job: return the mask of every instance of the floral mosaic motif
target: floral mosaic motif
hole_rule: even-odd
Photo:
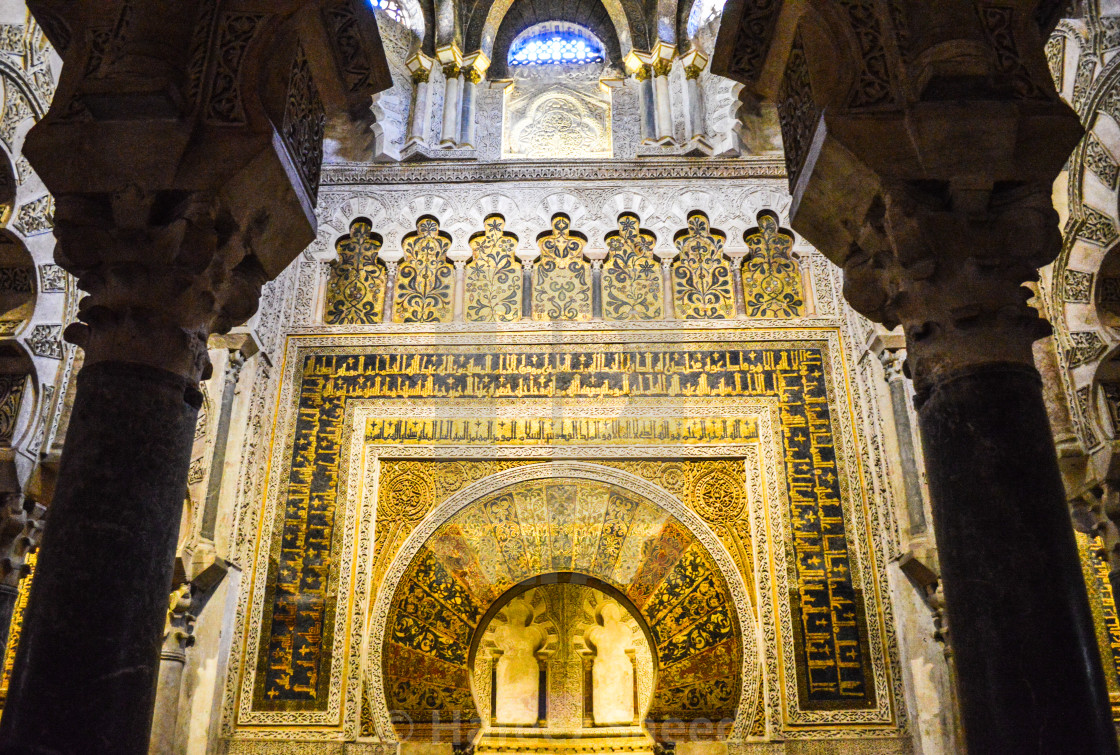
[[[1076,303],[1089,303],[1093,279],[1093,273],[1085,272],[1072,269],[1067,269],[1064,274],[1063,283],[1063,294],[1065,302]]]
[[[1074,367],[1091,362],[1103,355],[1107,348],[1106,344],[1095,331],[1078,331],[1070,333],[1071,347],[1068,354],[1069,367]]]
[[[688,227],[673,238],[679,254],[672,267],[674,301],[678,319],[728,319],[735,315],[734,294],[730,264],[723,251],[726,235],[721,231],[711,228],[706,213],[695,211],[688,216]]]
[[[1079,237],[1106,247],[1113,242],[1120,236],[1112,219],[1105,214],[1087,205],[1083,209],[1083,221],[1078,233]]]
[[[522,267],[514,255],[518,239],[515,235],[506,231],[504,218],[500,215],[490,215],[484,221],[485,230],[472,236],[469,242],[474,255],[465,267],[465,320],[472,322],[510,322],[520,319],[522,312]]]
[[[381,236],[373,232],[370,222],[360,218],[351,223],[349,234],[339,239],[336,245],[338,260],[333,263],[328,285],[326,310],[324,318],[325,324],[374,324],[382,321],[387,281],[387,269],[377,256],[382,244]]]
[[[537,237],[541,255],[535,266],[532,308],[534,321],[586,321],[592,318],[591,264],[582,256],[587,238],[570,230],[571,222],[567,215],[558,212],[552,219],[552,230]]]
[[[605,483],[565,479],[546,479],[516,484],[473,503],[440,527],[414,558],[394,598],[387,625],[387,647],[383,659],[387,698],[414,721],[429,720],[437,710],[440,720],[474,721],[478,714],[468,696],[458,693],[470,684],[450,681],[434,690],[430,671],[438,665],[441,680],[469,679],[465,653],[471,639],[462,632],[477,629],[486,608],[524,579],[562,571],[591,575],[627,593],[649,625],[661,667],[676,669],[654,692],[649,718],[656,721],[703,717],[715,720],[734,717],[740,689],[741,649],[728,586],[709,554],[681,522],[643,498]],[[422,657],[403,669],[397,662],[404,652]],[[420,686],[428,690],[427,697],[405,695]],[[457,638],[462,647],[452,648],[448,641]]]
[[[753,317],[772,317],[779,318],[798,317],[805,314],[804,292],[799,265],[792,255],[793,235],[780,227],[778,217],[770,211],[762,211],[757,217],[758,227],[747,231],[744,238],[749,251],[742,268],[743,288],[747,316]]]
[[[446,255],[451,243],[450,235],[440,230],[439,221],[429,216],[419,218],[416,231],[406,236],[403,242],[404,258],[398,270],[393,315],[394,322],[403,323],[419,322],[436,323],[451,322],[453,317],[454,266],[448,261]]]
[[[608,255],[602,269],[603,319],[624,321],[658,319],[663,318],[663,277],[659,261],[654,257],[653,250],[656,238],[650,231],[641,228],[638,216],[632,213],[623,213],[618,219],[619,228],[606,236]]]
[[[0,374],[0,445],[11,445],[28,376],[17,374]]]

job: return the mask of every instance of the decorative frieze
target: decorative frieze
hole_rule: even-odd
[[[65,292],[66,288],[66,280],[68,275],[62,267],[53,263],[46,263],[39,267],[40,285],[40,291],[44,293],[58,293]]]
[[[1093,361],[1102,355],[1106,349],[1106,345],[1098,333],[1094,331],[1080,331],[1070,333],[1070,339],[1072,346],[1067,355],[1069,366],[1074,367]]]

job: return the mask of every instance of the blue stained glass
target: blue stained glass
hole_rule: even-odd
[[[511,66],[559,64],[582,64],[602,62],[604,58],[603,46],[588,32],[572,25],[570,29],[563,28],[557,29],[558,24],[549,24],[553,28],[541,29],[536,33],[524,34],[515,41],[510,50],[508,61]]]
[[[371,5],[376,9],[383,11],[387,14],[394,20],[402,25],[406,25],[403,8],[397,0],[370,0]]]

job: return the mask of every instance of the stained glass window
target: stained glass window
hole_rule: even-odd
[[[524,31],[515,39],[510,49],[508,60],[510,66],[546,65],[551,64],[570,64],[574,65],[603,62],[605,57],[603,45],[591,32],[577,25],[563,22],[549,22],[535,25]]]
[[[370,0],[371,5],[377,10],[383,11],[391,18],[395,21],[403,25],[408,25],[403,8],[397,0]]]
[[[700,28],[706,26],[722,14],[726,0],[695,0],[690,11],[687,26],[687,33],[689,37],[694,36]]]

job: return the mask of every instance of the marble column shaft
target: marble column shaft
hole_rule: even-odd
[[[1117,744],[1100,656],[1031,344],[1051,331],[1028,302],[1038,269],[1054,260],[1063,245],[1051,199],[1054,181],[1084,132],[1079,118],[1054,89],[1043,47],[1054,11],[1038,2],[992,5],[963,2],[909,3],[889,2],[803,4],[797,14],[780,5],[728,0],[712,57],[711,71],[743,82],[751,97],[764,96],[777,104],[792,195],[791,226],[844,270],[844,296],[858,312],[892,330],[901,324],[906,340],[906,374],[913,379],[948,621],[952,629],[967,750],[974,755],[989,753],[1117,753]],[[877,44],[882,64],[872,73],[869,53],[841,42],[847,33]]]
[[[425,72],[424,77],[414,77],[415,87],[407,144],[423,143],[427,141],[431,118],[431,85]]]
[[[86,365],[79,374],[76,397],[47,528],[38,555],[37,570],[0,731],[0,753],[140,753],[147,752],[167,603],[185,485],[183,471],[189,466],[194,430],[202,398],[195,383],[168,371],[139,364],[104,362]],[[97,596],[96,616],[82,616],[89,596]],[[46,710],[58,711],[58,716],[42,717]]]
[[[113,0],[36,0],[28,5],[64,65],[52,106],[27,135],[22,150],[55,200],[55,259],[86,295],[63,336],[84,351],[72,411],[0,727],[0,754],[139,755],[147,754],[176,546],[201,395],[198,383],[210,374],[207,339],[248,319],[256,311],[262,284],[280,273],[315,238],[313,210],[321,166],[323,133],[348,149],[368,143],[372,96],[392,84],[372,7],[363,3],[336,4],[333,17],[311,0],[262,4],[253,9],[253,43],[239,52],[239,71],[271,71],[269,76],[244,76],[239,87],[221,89],[222,66],[229,50],[198,3]],[[208,116],[233,114],[216,130]],[[345,50],[339,43],[338,21],[346,26]],[[105,48],[87,42],[103,32]]]
[[[444,100],[440,142],[440,146],[456,146],[460,136],[460,129],[462,82],[461,72],[458,66],[447,64],[444,68],[445,78],[445,95]]]

